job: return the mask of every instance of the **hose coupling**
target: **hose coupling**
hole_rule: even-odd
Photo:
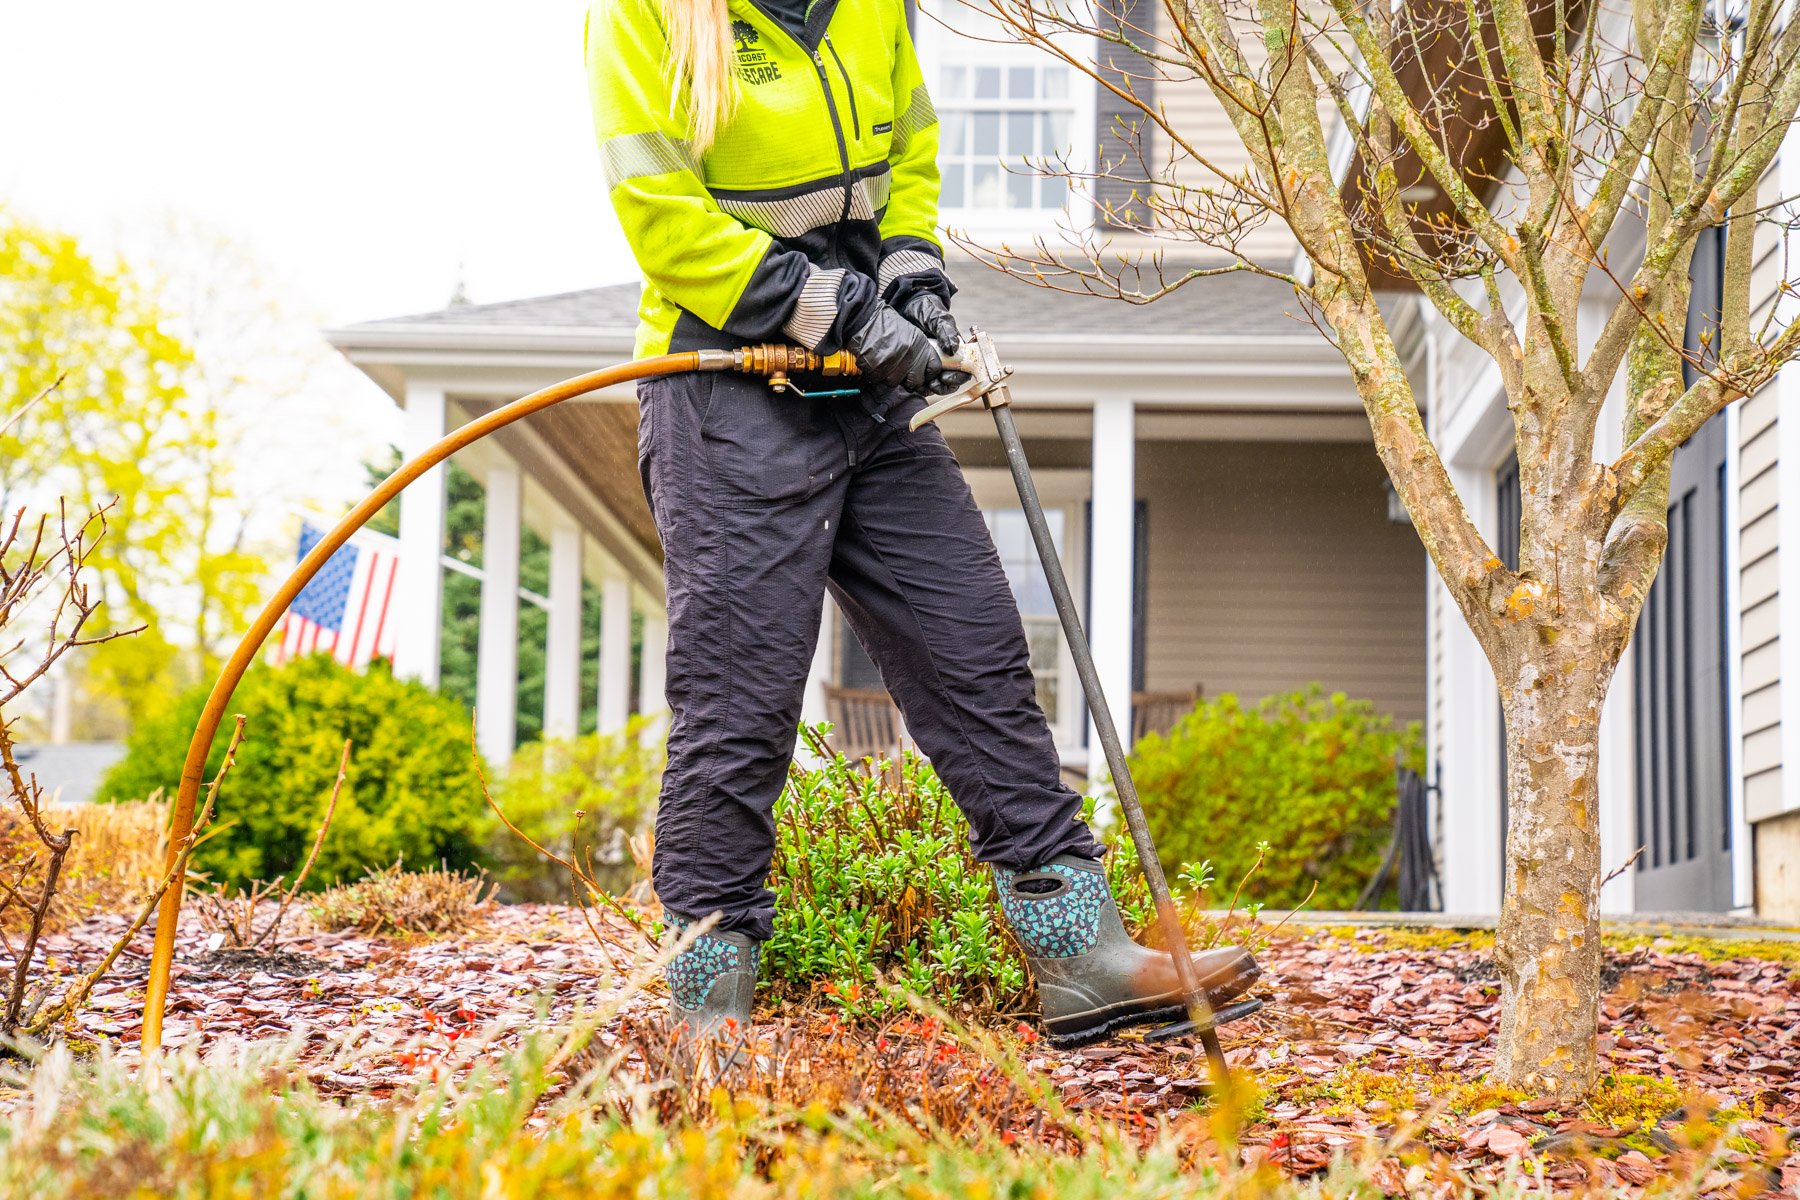
[[[858,373],[854,355],[844,352],[822,355],[797,346],[777,344],[759,344],[728,351],[701,351],[700,370],[734,370],[767,378],[772,390],[780,392],[791,389],[790,374],[811,373],[827,376],[852,376]]]

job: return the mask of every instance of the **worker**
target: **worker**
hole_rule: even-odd
[[[1183,1002],[1171,956],[1132,943],[1121,923],[1079,795],[1061,781],[1059,757],[1036,697],[1021,618],[985,523],[946,441],[933,424],[909,432],[909,417],[967,378],[944,363],[961,341],[937,232],[938,125],[898,0],[596,0],[586,30],[586,67],[609,195],[643,276],[636,355],[774,342],[856,355],[861,383],[796,375],[800,396],[733,373],[682,373],[640,383],[639,471],[664,548],[669,632],[666,697],[673,716],[657,820],[652,882],[676,933],[714,915],[717,922],[667,966],[673,1017],[690,1040],[748,1030],[761,945],[772,933],[773,807],[784,785],[828,590],[880,671],[908,729],[970,822],[973,854],[993,867],[1002,908],[1037,978],[1047,1032],[1062,1045],[1096,1039],[1119,1027],[1182,1015]],[[1248,951],[1228,947],[1196,956],[1199,979],[1216,1005],[1244,992],[1259,971]]]

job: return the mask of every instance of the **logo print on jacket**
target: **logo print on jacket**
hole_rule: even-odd
[[[780,68],[769,60],[768,52],[761,46],[761,33],[747,21],[738,20],[731,23],[736,44],[738,73],[744,82],[759,85],[780,78]]]

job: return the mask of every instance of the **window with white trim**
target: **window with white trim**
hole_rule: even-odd
[[[1074,107],[1070,97],[1070,68],[1063,64],[1043,63],[982,64],[948,63],[940,73],[940,91],[936,102],[941,124],[942,208],[1061,209],[1069,202],[1068,180],[1034,171],[1027,165],[1063,153],[1070,145]]]
[[[1091,155],[1080,151],[1092,140],[1093,84],[1070,66],[1037,49],[1012,41],[994,17],[953,4],[919,19],[918,34],[926,78],[940,122],[941,210],[945,224],[990,230],[998,228],[1038,229],[1052,227],[1070,208],[1072,195],[1066,178],[1043,175],[1029,164],[1066,157],[1077,170],[1084,169]]]
[[[1035,677],[1038,702],[1054,730],[1064,725],[1063,670],[1064,665],[1063,640],[1054,602],[1022,508],[988,508],[982,511],[1021,615],[1029,649],[1030,666]],[[1066,512],[1053,508],[1044,513],[1060,557],[1065,541]]]

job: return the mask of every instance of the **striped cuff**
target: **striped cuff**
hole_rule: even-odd
[[[920,250],[901,250],[884,257],[879,266],[877,284],[879,292],[885,295],[891,283],[902,276],[929,271],[942,271],[943,261],[935,255]]]
[[[794,342],[810,350],[816,350],[832,328],[838,313],[838,293],[845,274],[844,269],[822,269],[809,266],[810,272],[792,312],[782,328],[783,333]]]

